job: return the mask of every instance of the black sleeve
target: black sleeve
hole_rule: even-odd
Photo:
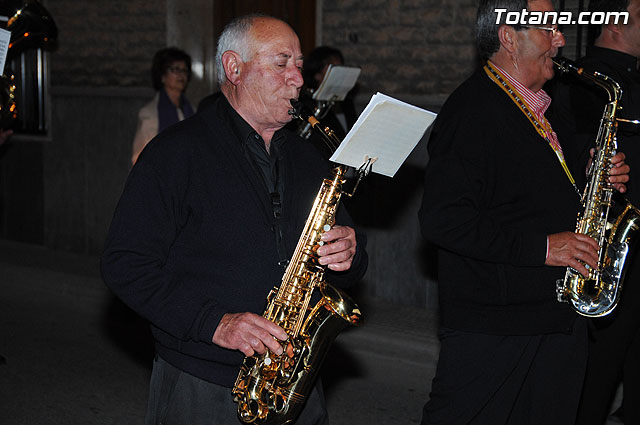
[[[129,177],[111,223],[101,264],[102,277],[107,286],[132,309],[159,328],[179,339],[212,343],[211,338],[222,316],[226,312],[215,300],[203,299],[199,290],[201,282],[188,281],[189,277],[174,272],[165,266],[172,246],[188,216],[188,211],[184,206],[187,178],[169,170],[159,172],[143,159],[135,165]]]
[[[457,102],[440,112],[429,140],[429,162],[426,168],[423,199],[419,214],[421,228],[424,238],[442,248],[463,256],[483,261],[521,266],[543,266],[546,255],[546,235],[528,229],[507,226],[497,220],[491,209],[498,201],[492,198],[498,190],[498,185],[510,181],[517,172],[509,159],[509,155],[494,147],[495,140],[501,137],[499,126],[487,122],[488,114],[479,107],[471,108]],[[507,126],[507,120],[503,118],[503,124]]]

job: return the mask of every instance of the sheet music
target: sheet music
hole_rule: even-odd
[[[355,85],[360,74],[361,68],[338,65],[329,65],[322,82],[316,91],[313,93],[312,98],[319,101],[342,101],[348,93]]]
[[[4,73],[4,68],[7,55],[8,51],[11,34],[11,32],[0,28],[0,75]]]
[[[433,122],[437,115],[430,111],[425,110],[377,92],[372,98],[367,106],[331,158],[331,161],[357,168],[366,162],[366,158],[377,158],[373,164],[371,171],[387,176],[393,177],[399,168]]]

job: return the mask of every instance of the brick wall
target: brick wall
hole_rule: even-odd
[[[332,45],[342,50],[347,64],[359,66],[363,69],[359,80],[361,92],[370,94],[380,91],[393,96],[438,96],[447,95],[469,75],[474,68],[476,59],[473,29],[477,4],[476,0],[373,0],[365,2],[354,0],[324,0],[323,5],[323,44]]]
[[[53,86],[93,87],[116,86],[122,87],[141,86],[149,87],[151,85],[149,73],[151,58],[155,51],[165,46],[166,40],[166,5],[164,1],[142,0],[48,0],[45,5],[54,18],[58,28],[58,49],[51,56],[51,81]]]

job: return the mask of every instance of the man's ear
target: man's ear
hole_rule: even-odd
[[[602,25],[601,30],[603,32],[607,31],[613,33],[609,35],[615,36],[619,36],[621,32],[621,27],[622,23],[617,23],[609,22],[608,24]]]
[[[237,85],[240,79],[242,72],[244,63],[241,58],[239,54],[230,50],[226,51],[222,54],[222,62],[226,77],[233,85]]]
[[[517,45],[516,30],[512,27],[508,25],[501,25],[498,30],[498,37],[500,44],[507,52],[512,53],[516,51]]]

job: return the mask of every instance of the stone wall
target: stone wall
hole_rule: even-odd
[[[363,108],[373,94],[378,91],[436,112],[446,98],[474,69],[477,62],[473,30],[477,5],[476,0],[374,0],[365,3],[354,0],[324,0],[323,5],[322,28],[322,44],[337,47],[342,51],[347,65],[359,66],[362,70],[358,83],[357,107]],[[370,255],[370,266],[358,296],[385,300],[391,303],[431,308],[437,308],[437,283],[435,249],[424,242],[421,236],[417,216],[422,196],[423,174],[428,158],[426,150],[428,134],[417,146],[393,179],[372,174],[353,202],[356,221],[364,227],[368,236],[368,251]]]
[[[475,0],[373,0],[365,3],[355,0],[324,0],[322,43],[338,47],[343,53],[348,64],[362,67],[359,83],[361,92],[369,96],[378,91],[392,96],[419,102],[429,97],[442,97],[448,94],[468,76],[474,67],[476,60],[473,29],[477,4]]]
[[[164,1],[142,0],[94,0],[86,1],[64,0],[50,0],[44,3],[57,24],[59,33],[57,50],[51,56],[51,81],[53,86],[94,87],[151,87],[151,79],[149,73],[151,57],[155,51],[166,46],[166,5]]]
[[[372,0],[365,3],[354,0],[322,0],[322,43],[342,49],[348,64],[362,67],[360,82],[361,91],[369,95],[382,90],[390,95],[415,98],[447,95],[470,73],[476,62],[473,34],[476,0]],[[45,3],[59,27],[59,47],[51,58],[53,86],[118,87],[148,87],[150,83],[148,74],[151,54],[166,45],[167,31],[167,3],[148,0],[95,0],[83,2],[68,0],[50,0]]]
[[[151,54],[180,35],[180,31],[168,27],[177,20],[167,16],[173,0],[93,0],[89,1],[49,0],[44,3],[59,27],[58,49],[50,55],[52,110],[51,133],[47,140],[16,137],[0,150],[0,237],[40,244],[59,250],[96,255],[100,254],[112,213],[128,174],[131,142],[135,130],[137,110],[151,97],[149,70]],[[436,111],[444,99],[473,69],[475,62],[472,30],[475,11],[475,0],[374,0],[367,2],[352,0],[323,0],[321,10],[322,43],[342,49],[348,64],[362,67],[357,107],[362,108],[373,93],[378,91]],[[350,206],[369,236],[370,269],[357,296],[381,298],[394,303],[432,307],[436,305],[433,251],[422,242],[417,221],[424,167],[427,161],[425,136],[395,178],[371,176]],[[203,6],[203,16],[211,9]]]

